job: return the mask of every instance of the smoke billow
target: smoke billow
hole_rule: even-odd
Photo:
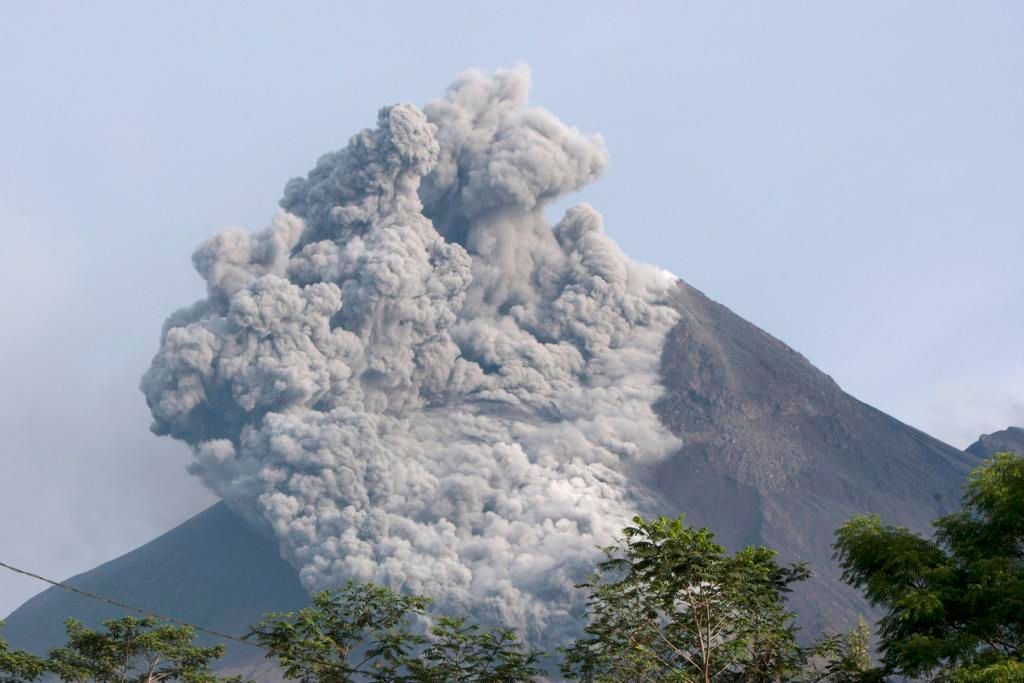
[[[270,530],[309,588],[327,587],[349,578],[374,580],[517,625],[534,637],[570,629],[580,607],[573,586],[593,563],[596,545],[606,543],[643,502],[626,485],[631,465],[662,456],[678,445],[650,408],[661,392],[657,368],[664,337],[677,316],[665,302],[671,281],[659,270],[630,261],[603,232],[601,216],[585,203],[573,208],[553,227],[544,217],[545,204],[594,180],[608,163],[603,141],[567,126],[545,110],[527,107],[529,72],[520,67],[489,76],[470,71],[422,110],[405,103],[381,109],[376,127],[356,134],[344,149],[324,155],[308,175],[288,182],[278,215],[262,233],[220,232],[197,249],[192,261],[207,284],[208,297],[171,315],[164,327],[160,349],[141,382],[157,432],[188,442],[195,453],[192,472],[241,514]]]

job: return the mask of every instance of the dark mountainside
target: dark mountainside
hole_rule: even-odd
[[[967,473],[983,455],[974,450],[967,455],[851,397],[801,355],[686,284],[681,284],[674,302],[682,317],[667,339],[661,362],[666,393],[656,406],[660,418],[685,444],[678,454],[635,476],[655,492],[657,511],[667,515],[686,513],[690,524],[707,525],[731,548],[754,542],[777,548],[785,561],[809,560],[816,574],[792,599],[809,634],[822,627],[847,631],[868,608],[854,592],[841,584],[831,558],[832,531],[853,514],[876,511],[889,521],[926,532],[932,519],[956,507]],[[71,580],[73,585],[239,636],[265,611],[294,609],[305,601],[295,570],[280,560],[274,542],[253,531],[221,503],[140,549]],[[62,619],[73,615],[93,624],[117,610],[50,588],[10,615],[6,631],[13,645],[42,651],[59,641]],[[261,656],[234,644],[230,662],[234,664]]]
[[[1001,452],[1008,452],[1024,456],[1024,428],[1010,426],[1006,429],[990,434],[980,436],[978,441],[968,447],[966,451],[980,458],[986,458]]]
[[[295,610],[309,602],[295,570],[280,558],[275,542],[255,531],[223,503],[218,503],[149,543],[125,555],[68,580],[69,585],[228,634],[240,636],[266,612]],[[13,646],[41,653],[65,641],[63,622],[70,615],[96,627],[103,619],[123,616],[124,610],[53,587],[29,600],[10,615],[3,633]],[[236,643],[228,643],[228,654],[222,663],[229,666],[263,657],[261,651]],[[211,644],[224,641],[203,637],[200,641]]]
[[[661,492],[665,514],[686,513],[689,523],[712,528],[724,544],[732,548],[761,543],[778,550],[783,561],[809,561],[816,576],[798,588],[792,601],[805,629],[812,634],[822,628],[847,631],[868,608],[860,596],[839,581],[839,571],[831,560],[833,531],[855,513],[879,513],[886,521],[925,532],[934,518],[958,506],[965,477],[978,460],[851,397],[800,354],[690,286],[681,283],[675,302],[682,319],[668,336],[661,361],[667,395],[655,406],[663,422],[685,442],[682,450],[647,474],[650,485]]]

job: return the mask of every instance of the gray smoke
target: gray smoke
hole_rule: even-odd
[[[192,471],[236,510],[272,532],[311,590],[351,579],[374,580],[517,625],[533,637],[563,633],[578,619],[579,599],[573,587],[593,564],[596,545],[607,543],[643,502],[627,487],[629,468],[641,460],[661,457],[678,446],[650,409],[660,394],[658,363],[664,338],[676,315],[665,303],[671,280],[657,269],[632,262],[603,232],[601,216],[585,203],[573,208],[553,227],[544,218],[545,203],[584,186],[600,174],[608,160],[602,141],[565,125],[545,110],[527,107],[530,73],[523,67],[488,75],[469,71],[423,111],[407,103],[383,108],[375,128],[359,132],[344,149],[324,155],[307,177],[290,180],[273,223],[258,235],[228,230],[212,237],[194,254],[194,265],[207,284],[208,297],[170,316],[142,387],[154,418],[153,431],[188,442],[196,455]]]

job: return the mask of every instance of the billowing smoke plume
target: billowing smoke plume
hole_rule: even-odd
[[[582,187],[601,173],[608,159],[602,141],[567,126],[545,110],[527,107],[529,72],[519,68],[488,76],[469,71],[424,110],[402,103],[380,110],[376,127],[356,134],[346,148],[323,156],[308,176],[288,182],[278,215],[263,233],[225,231],[210,238],[194,255],[194,265],[207,284],[207,298],[170,316],[142,387],[154,417],[153,431],[186,441],[195,453],[194,473],[237,511],[271,530],[309,588],[332,586],[348,578],[375,580],[518,625],[532,635],[556,633],[573,623],[573,585],[593,562],[596,545],[606,543],[641,504],[625,486],[631,464],[662,456],[677,445],[650,409],[659,394],[658,362],[664,337],[676,316],[664,302],[671,282],[658,270],[632,262],[603,234],[600,214],[580,204],[552,227],[542,213],[547,202]]]

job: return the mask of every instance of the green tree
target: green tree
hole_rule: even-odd
[[[411,618],[424,614],[429,600],[422,597],[400,595],[386,587],[349,581],[344,588],[315,593],[312,606],[295,612],[268,615],[246,635],[268,650],[267,658],[277,657],[286,678],[309,683],[340,683],[359,680],[386,681],[398,680],[400,672],[422,640],[409,631]]]
[[[850,632],[847,638],[847,645],[846,652],[852,669],[859,671],[867,671],[872,668],[871,649],[871,637],[870,628],[864,617],[860,615],[857,627]]]
[[[903,528],[885,525],[878,516],[855,516],[838,530],[835,548],[845,581],[862,590],[871,602],[886,609],[880,624],[880,643],[885,671],[912,677],[928,676],[951,680],[998,680],[976,676],[997,675],[1019,675],[1024,651],[1024,458],[1001,453],[973,470],[966,485],[962,510],[934,520],[935,538],[924,538]]]
[[[824,637],[813,647],[809,649],[805,671],[799,680],[808,682],[815,681],[831,683],[879,683],[885,680],[884,672],[873,665],[871,655],[871,633],[867,621],[861,616],[856,627],[844,635],[829,635]]]
[[[1024,683],[1024,663],[1011,660],[1005,660],[989,665],[973,665],[960,668],[950,673],[948,680],[952,683]]]
[[[50,651],[46,667],[64,681],[75,682],[94,681],[106,683],[135,681],[141,683],[156,683],[161,681],[178,680],[194,683],[206,683],[220,680],[210,670],[210,664],[224,654],[224,646],[201,647],[194,644],[195,632],[191,627],[162,624],[152,618],[123,617],[104,622],[105,632],[91,630],[72,618],[66,622],[68,644]]]
[[[426,634],[413,630],[413,619],[426,616],[427,598],[400,595],[386,587],[349,581],[344,588],[315,593],[312,606],[296,612],[268,615],[246,635],[268,650],[268,657],[277,657],[286,678],[309,683],[345,683],[351,681],[370,681],[404,683],[440,683],[467,681],[517,682],[530,680],[542,673],[538,663],[542,653],[524,646],[512,630],[504,628],[483,628],[467,623],[467,618],[440,616]]]
[[[794,615],[785,609],[784,600],[792,584],[810,576],[805,565],[779,566],[771,549],[750,546],[730,556],[708,530],[686,527],[683,518],[653,520],[635,518],[618,543],[604,549],[605,557],[590,580],[580,586],[589,591],[587,636],[564,649],[563,674],[569,678],[590,681],[776,681],[797,679],[812,652],[801,648],[795,639]]]
[[[532,680],[544,673],[539,664],[542,653],[534,649],[526,649],[513,631],[505,628],[482,629],[476,625],[467,625],[465,617],[441,617],[430,630],[430,638],[423,643],[427,646],[417,655],[406,662],[407,675],[403,679],[420,683],[437,683],[489,681],[507,683]]]
[[[30,653],[18,650],[10,651],[8,643],[2,638],[2,630],[3,622],[0,620],[0,683],[26,683],[40,678],[47,670],[46,661]]]

